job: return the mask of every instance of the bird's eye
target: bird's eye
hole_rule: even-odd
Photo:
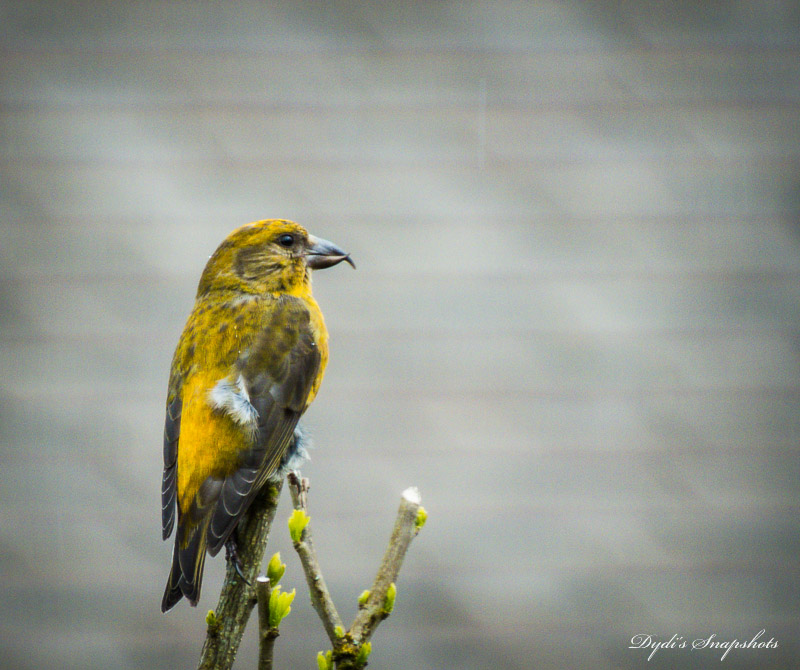
[[[277,239],[280,245],[286,248],[290,248],[294,245],[295,239],[293,235],[289,234],[283,234]]]

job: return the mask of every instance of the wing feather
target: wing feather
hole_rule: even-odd
[[[314,340],[307,308],[296,298],[283,297],[279,300],[271,314],[271,319],[238,364],[239,371],[248,391],[250,401],[259,416],[252,447],[242,454],[241,467],[225,479],[220,492],[219,501],[213,512],[208,530],[208,551],[212,556],[218,553],[259,490],[276,471],[293,438],[294,432],[301,415],[305,411],[309,394],[320,369],[321,357]]]
[[[171,535],[175,520],[177,490],[176,492],[177,476],[177,455],[182,407],[182,402],[180,393],[176,393],[168,403],[166,413],[163,441],[163,451],[164,469],[162,479],[162,538],[166,540]]]

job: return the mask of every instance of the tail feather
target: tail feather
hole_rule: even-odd
[[[192,606],[196,606],[200,596],[204,564],[206,556],[206,533],[208,522],[189,530],[191,534],[187,541],[184,537],[185,531],[179,525],[174,547],[172,564],[161,605],[162,612],[167,612],[185,596],[190,602]]]

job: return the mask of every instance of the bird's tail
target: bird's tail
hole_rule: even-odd
[[[184,596],[189,600],[192,606],[196,606],[199,599],[206,553],[206,534],[208,522],[187,530],[179,524],[174,546],[172,564],[161,606],[162,612],[167,612]]]

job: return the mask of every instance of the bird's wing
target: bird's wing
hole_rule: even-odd
[[[214,556],[225,542],[258,490],[277,469],[292,439],[295,428],[308,403],[309,394],[320,371],[321,355],[316,344],[307,307],[297,298],[285,296],[278,299],[270,311],[263,328],[236,364],[245,396],[257,414],[251,448],[242,453],[239,468],[223,480],[206,480],[198,493],[204,507],[216,497],[216,503],[208,530],[208,552]]]
[[[172,389],[172,385],[168,396],[163,441],[163,453],[164,467],[162,479],[162,537],[166,540],[170,535],[174,526],[176,507],[177,461],[178,440],[179,436],[182,406],[182,399],[178,388]]]

